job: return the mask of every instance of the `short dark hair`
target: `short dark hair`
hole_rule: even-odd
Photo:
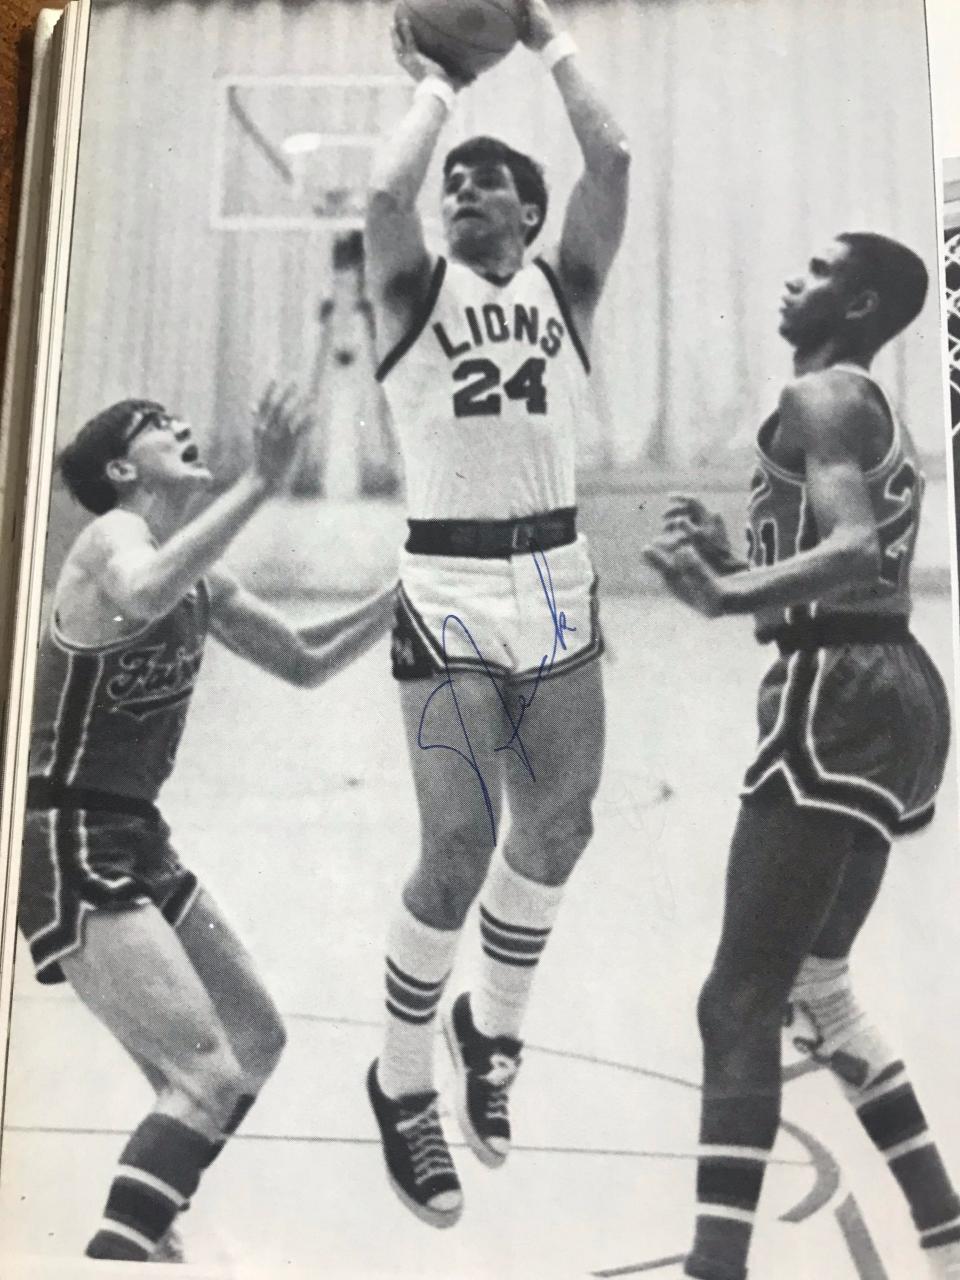
[[[129,399],[114,404],[97,414],[84,425],[73,439],[60,453],[58,463],[60,473],[71,495],[90,512],[100,516],[113,509],[118,501],[117,491],[105,473],[108,462],[123,456],[126,450],[128,434],[138,418],[149,411],[164,412],[162,405],[151,400]]]
[[[450,151],[445,160],[443,173],[445,178],[456,164],[473,165],[489,162],[504,164],[512,174],[521,202],[535,204],[541,214],[537,226],[527,229],[524,242],[528,245],[539,235],[546,217],[548,206],[548,192],[542,167],[530,157],[512,148],[500,140],[486,136],[478,136],[465,141]]]
[[[878,336],[885,343],[899,333],[920,313],[925,301],[929,283],[927,268],[919,256],[900,242],[879,234],[867,232],[843,232],[835,238],[848,247],[857,285],[876,291],[880,302],[877,317]]]

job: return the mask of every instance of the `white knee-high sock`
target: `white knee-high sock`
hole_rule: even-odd
[[[494,857],[480,900],[480,927],[483,952],[477,989],[471,994],[471,1011],[476,1028],[485,1036],[518,1038],[537,965],[548,939],[561,902],[564,886],[546,886],[522,876],[509,867],[502,853],[498,852]]]
[[[387,1016],[383,1049],[378,1063],[377,1076],[381,1088],[388,1097],[395,1098],[432,1089],[433,1073],[434,1023],[438,1005],[453,962],[460,931],[437,929],[420,922],[402,902],[388,933],[385,982]]]

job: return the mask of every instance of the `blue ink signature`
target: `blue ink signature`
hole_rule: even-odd
[[[551,573],[546,556],[538,547],[531,547],[531,553],[540,581],[553,627],[552,651],[541,658],[529,693],[517,693],[515,709],[511,707],[495,672],[491,669],[476,643],[466,623],[456,614],[448,614],[444,619],[442,629],[442,647],[446,679],[431,692],[424,706],[418,730],[418,745],[421,750],[447,750],[464,761],[474,775],[480,788],[490,825],[492,841],[496,845],[497,825],[493,800],[471,740],[470,733],[457,696],[455,673],[451,671],[448,650],[448,630],[457,629],[475,655],[480,666],[496,692],[511,729],[510,737],[502,744],[494,748],[494,755],[508,750],[518,758],[535,783],[536,775],[520,731],[525,715],[532,705],[541,683],[552,670],[559,652],[567,649],[566,634],[576,632],[577,628],[569,623],[566,613],[558,606]],[[424,741],[424,726],[431,704],[444,690],[449,690],[453,707],[463,737],[463,746]]]

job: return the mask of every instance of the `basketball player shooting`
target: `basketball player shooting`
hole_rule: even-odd
[[[212,479],[187,424],[150,401],[127,400],[103,411],[83,427],[61,455],[60,469],[71,494],[94,515],[69,552],[52,597],[52,617],[40,644],[18,917],[41,983],[67,982],[140,1067],[156,1094],[154,1106],[125,1145],[100,1225],[85,1251],[93,1259],[180,1261],[173,1221],[195,1194],[202,1174],[238,1126],[276,1065],[285,1041],[281,1019],[247,955],[214,901],[178,858],[156,804],[158,792],[173,768],[208,630],[230,649],[272,674],[303,687],[315,687],[368,648],[390,627],[393,589],[340,617],[296,630],[216,565],[230,543],[269,496],[285,485],[309,421],[290,394],[267,391],[256,412],[252,468],[192,520],[186,511]]]
[[[420,855],[389,928],[386,965],[387,1017],[382,1052],[368,1073],[368,1092],[380,1129],[389,1182],[414,1215],[436,1227],[451,1226],[462,1212],[462,1192],[438,1114],[432,1062],[434,1022],[468,909],[479,893],[482,954],[477,989],[459,995],[443,1027],[457,1071],[456,1114],[472,1152],[489,1167],[502,1165],[510,1146],[508,1091],[520,1064],[522,1019],[538,961],[545,948],[568,878],[591,836],[591,807],[598,787],[605,735],[594,575],[585,541],[576,528],[574,457],[577,414],[588,386],[593,315],[622,237],[627,207],[629,156],[626,139],[582,73],[571,37],[559,33],[543,0],[518,4],[522,39],[551,73],[583,156],[583,172],[571,194],[558,247],[524,260],[545,219],[548,195],[539,164],[491,137],[473,138],[445,158],[441,207],[447,252],[429,252],[415,205],[461,81],[421,53],[403,16],[395,23],[395,55],[417,85],[411,108],[379,155],[370,191],[366,227],[369,269],[378,324],[379,370],[404,454],[409,514],[393,640],[393,658],[421,822]],[[511,823],[495,855],[504,801]]]
[[[879,893],[893,839],[918,829],[931,819],[951,736],[946,689],[930,658],[910,632],[910,572],[920,518],[923,476],[913,442],[869,368],[878,350],[919,314],[927,291],[927,270],[912,250],[877,234],[841,234],[786,286],[779,331],[793,348],[795,377],[783,390],[778,409],[760,428],[749,510],[749,561],[733,555],[721,520],[692,498],[678,497],[666,513],[664,533],[646,554],[677,598],[709,617],[753,613],[758,639],[781,651],[759,688],[759,751],[746,776],[729,858],[722,936],[698,1005],[704,1060],[696,1234],[685,1273],[703,1280],[743,1280],[765,1166],[780,1122],[781,1032],[786,1008],[797,1022],[795,1045],[829,1068],[904,1193],[933,1276],[960,1276],[960,1203],[939,1156],[905,1067],[859,1002],[849,974],[850,951]]]

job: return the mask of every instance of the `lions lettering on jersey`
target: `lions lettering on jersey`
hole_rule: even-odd
[[[451,373],[455,382],[465,384],[453,393],[453,411],[458,418],[502,413],[502,402],[499,387],[507,397],[525,402],[528,413],[547,413],[548,401],[545,377],[547,358],[555,358],[567,333],[562,321],[555,316],[548,316],[541,327],[539,307],[515,303],[510,316],[499,303],[486,303],[480,309],[467,305],[463,311],[464,326],[457,335],[463,339],[454,344],[442,322],[435,322],[432,329],[446,357],[452,361],[460,361]],[[499,364],[488,356],[459,360],[468,353],[478,348],[510,342],[512,338],[512,345],[525,342],[543,352],[543,356],[531,356],[514,372],[506,377]]]
[[[875,519],[881,554],[880,568],[876,578],[826,594],[816,605],[817,612],[856,612],[910,614],[909,575],[918,528],[925,482],[912,441],[888,403],[893,432],[891,444],[883,460],[864,476]],[[752,478],[747,533],[749,562],[757,568],[772,565],[818,545],[819,537],[804,478],[775,463],[768,452],[780,420],[775,413],[761,427],[757,440],[758,463]],[[762,633],[784,621],[784,610],[773,609],[758,616],[758,631]]]
[[[582,412],[589,362],[558,280],[546,261],[536,259],[503,284],[489,281],[461,263],[438,261],[423,309],[410,330],[381,363],[377,376],[383,383],[403,449],[409,512],[414,518],[497,518],[525,516],[574,504],[575,425]]]

